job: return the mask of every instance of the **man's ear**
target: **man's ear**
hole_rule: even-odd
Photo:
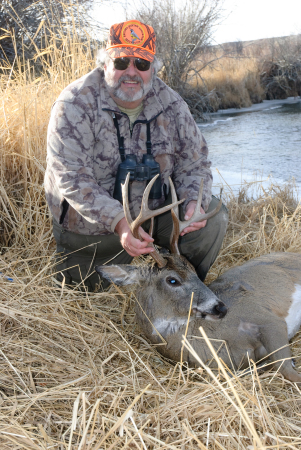
[[[138,283],[142,279],[141,272],[138,267],[130,265],[103,265],[95,267],[96,272],[106,279],[118,285],[128,285]]]

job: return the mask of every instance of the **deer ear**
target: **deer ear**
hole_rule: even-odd
[[[134,266],[128,265],[101,265],[95,267],[96,272],[109,281],[113,282],[117,285],[126,285],[138,283],[141,278],[140,272],[139,268]]]

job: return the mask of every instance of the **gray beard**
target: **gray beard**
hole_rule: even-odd
[[[138,76],[126,76],[128,75],[121,76],[117,82],[114,82],[111,76],[105,73],[105,82],[109,92],[111,95],[123,101],[132,102],[144,98],[151,89],[153,85],[153,76],[148,84],[144,84],[142,78]],[[121,89],[121,84],[123,80],[128,80],[135,81],[139,82],[141,87],[139,91],[135,93],[130,91],[126,93]]]

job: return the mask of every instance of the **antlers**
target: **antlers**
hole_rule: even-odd
[[[156,210],[150,210],[148,207],[148,199],[150,191],[155,181],[159,175],[156,175],[149,183],[146,187],[143,195],[140,212],[137,218],[133,222],[130,212],[129,208],[128,195],[128,186],[129,182],[130,174],[128,173],[124,184],[122,184],[122,188],[123,206],[126,220],[134,237],[141,240],[138,229],[143,223],[149,219],[151,219],[150,235],[152,235],[154,219],[154,217],[163,213],[177,206],[185,200],[176,201],[177,199],[171,204]],[[156,262],[159,268],[163,268],[167,262],[160,253],[156,250],[150,254]],[[151,246],[153,244],[148,244]]]
[[[128,187],[130,175],[128,172],[125,182],[122,187],[123,206],[126,220],[134,237],[141,240],[141,239],[138,229],[143,223],[149,219],[151,219],[151,225],[149,233],[152,236],[154,217],[170,210],[173,218],[173,230],[170,241],[172,253],[180,254],[177,243],[181,232],[193,222],[196,222],[206,220],[214,216],[220,209],[222,202],[221,200],[216,208],[208,214],[201,213],[200,210],[202,198],[203,184],[203,180],[202,180],[194,213],[190,219],[186,221],[180,221],[179,216],[178,205],[182,203],[185,199],[178,201],[173,183],[170,177],[169,177],[172,199],[172,203],[159,209],[151,210],[148,207],[148,199],[150,191],[158,175],[153,178],[146,187],[143,195],[140,212],[137,218],[133,221],[130,213],[128,197]],[[156,250],[150,254],[156,262],[159,268],[164,268],[167,262],[166,259]]]
[[[180,255],[178,247],[178,240],[181,232],[193,222],[199,222],[210,219],[212,217],[218,212],[222,204],[221,198],[219,203],[215,209],[208,213],[201,213],[200,211],[202,199],[203,185],[203,180],[202,178],[199,190],[197,201],[194,212],[191,218],[185,221],[179,221],[179,212],[177,204],[172,208],[171,212],[173,220],[173,231],[170,240],[171,252]],[[169,178],[170,186],[172,198],[173,203],[177,198],[175,189],[172,181],[170,177]]]

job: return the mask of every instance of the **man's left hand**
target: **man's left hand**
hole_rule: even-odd
[[[182,231],[180,235],[183,236],[188,233],[198,230],[206,226],[207,222],[207,220],[203,220],[205,221],[197,222],[193,222],[186,228]],[[196,201],[190,201],[187,206],[185,215],[184,220],[189,220],[192,216],[194,212],[196,205]],[[201,206],[200,211],[201,213],[205,213],[205,212]]]

